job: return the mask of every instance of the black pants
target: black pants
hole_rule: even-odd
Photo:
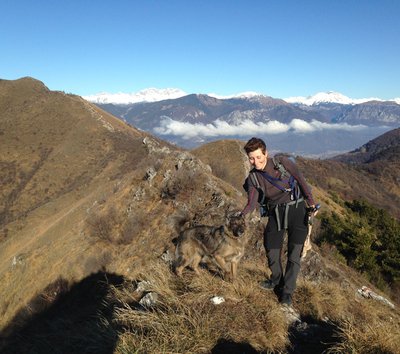
[[[281,256],[281,252],[283,245],[285,229],[278,230],[278,224],[276,219],[276,215],[273,209],[269,214],[269,219],[264,232],[264,245],[268,260],[269,267],[272,273],[270,280],[275,284],[281,286],[283,293],[292,294],[296,287],[296,282],[300,268],[300,262],[302,249],[308,232],[308,223],[306,207],[304,202],[300,202],[297,206],[295,204],[288,206],[288,243],[287,262],[284,274],[283,271]],[[280,224],[284,226],[285,205],[278,206],[279,212]]]

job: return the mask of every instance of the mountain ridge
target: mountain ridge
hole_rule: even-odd
[[[371,163],[383,157],[387,160],[394,161],[400,156],[400,128],[396,128],[366,143],[360,147],[346,154],[339,155],[330,159],[334,160],[352,164],[366,164]]]
[[[228,352],[230,348],[255,348],[252,352],[282,352],[305,347],[309,353],[342,346],[352,347],[354,339],[365,348],[362,338],[367,318],[374,329],[379,325],[385,337],[374,341],[374,347],[390,353],[398,336],[399,311],[357,296],[357,290],[366,285],[374,289],[367,279],[336,259],[332,250],[314,245],[303,264],[294,301],[297,313],[294,319],[280,307],[273,294],[266,294],[257,283],[268,276],[262,244],[263,221],[256,210],[247,221],[249,240],[236,284],[227,282],[212,269],[204,268],[198,276],[188,270],[180,279],[171,270],[170,261],[174,251],[173,238],[177,236],[178,222],[185,217],[193,225],[223,225],[228,213],[244,206],[246,199],[240,183],[249,167],[241,147],[244,141],[223,141],[193,152],[182,149],[125,123],[78,96],[48,90],[40,81],[23,80],[16,82],[0,82],[0,203],[2,215],[0,222],[0,318],[1,335],[0,351],[22,353],[31,351],[50,352],[55,348],[68,353],[92,350],[97,353],[142,351],[199,352]],[[303,160],[314,165],[312,171],[326,169],[331,187],[325,191],[312,176],[308,177],[317,200],[323,203],[323,210],[344,213],[344,206],[328,193],[344,185],[328,175],[334,170],[345,171],[346,165],[338,162]],[[157,306],[148,310],[139,300],[150,293],[158,295]],[[225,302],[217,307],[208,300],[216,295],[224,296]],[[352,177],[363,180],[367,178],[352,168]],[[151,287],[140,292],[139,284]],[[319,228],[316,218],[314,236]],[[274,341],[264,340],[272,334]],[[343,336],[351,332],[351,340]],[[161,336],[160,327],[167,329]],[[334,337],[339,331],[343,338]],[[352,320],[342,324],[343,318]]]
[[[205,95],[191,94],[180,98],[148,103],[143,102],[125,106],[109,104],[98,106],[132,125],[185,148],[193,148],[205,143],[221,139],[247,139],[256,134],[272,141],[276,148],[292,153],[313,156],[327,156],[333,151],[340,152],[350,151],[382,133],[400,125],[400,105],[393,102],[370,102],[354,105],[348,105],[329,103],[308,106],[288,103],[283,100],[265,96],[254,96],[250,98],[232,98],[223,100]]]
[[[182,97],[189,94],[178,88],[168,88],[164,89],[152,88],[148,88],[137,92],[127,93],[120,92],[118,93],[109,93],[105,92],[89,95],[85,95],[82,97],[93,103],[104,104],[129,104],[143,102],[154,102],[169,99]],[[350,104],[351,105],[374,101],[393,101],[400,105],[400,97],[391,99],[382,99],[374,97],[356,99],[350,98],[338,92],[330,91],[319,92],[309,96],[295,96],[281,99],[288,103],[301,104],[309,106],[324,103]],[[196,94],[205,95],[223,100],[228,99],[238,98],[269,97],[271,96],[251,91],[230,95],[222,95],[211,93],[206,94],[202,93],[191,93]]]
[[[182,209],[200,222],[213,216],[224,218],[217,206],[229,204],[241,197],[228,183],[221,181],[209,173],[209,168],[189,153],[127,124],[78,96],[48,90],[39,80],[23,79],[18,81],[0,81],[0,179],[1,183],[0,198],[0,296],[1,327],[11,320],[21,306],[28,305],[29,301],[60,277],[69,282],[77,281],[106,266],[111,272],[129,275],[129,269],[141,267],[158,258],[164,250],[172,245],[171,240],[175,230],[173,214]]]

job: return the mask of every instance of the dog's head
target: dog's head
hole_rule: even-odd
[[[227,226],[234,236],[238,237],[242,237],[245,233],[246,229],[246,225],[245,218],[240,214],[236,212],[237,213],[232,213],[227,216]]]

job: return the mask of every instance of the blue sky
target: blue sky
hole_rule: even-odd
[[[248,91],[254,91],[274,97],[307,96],[323,91],[336,91],[352,98],[376,97],[386,99],[400,97],[400,1],[394,0],[303,0],[286,1],[282,0],[158,0],[129,1],[49,0],[1,0],[0,5],[0,78],[8,80],[31,76],[44,82],[50,89],[85,95],[101,92],[134,92],[147,88],[179,88],[189,93],[211,93],[227,95]]]

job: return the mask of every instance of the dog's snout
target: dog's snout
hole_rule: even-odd
[[[238,236],[242,236],[245,232],[244,228],[242,227],[241,227],[237,230]]]
[[[242,225],[234,225],[236,226],[232,227],[232,231],[234,235],[238,237],[242,236],[245,232],[245,227]]]

